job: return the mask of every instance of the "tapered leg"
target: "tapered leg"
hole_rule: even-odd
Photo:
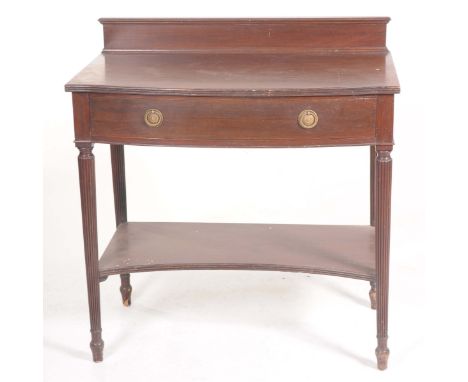
[[[131,297],[132,287],[130,284],[130,274],[121,274],[120,276],[121,280],[120,293],[121,291],[122,299],[124,306],[130,306],[131,304]]]
[[[369,296],[371,304],[371,309],[375,310],[377,305],[376,304],[376,285],[375,281],[372,281],[370,282],[371,288],[369,292]]]
[[[85,259],[89,310],[91,330],[91,340],[90,345],[94,361],[99,362],[103,360],[103,351],[104,343],[101,336],[102,331],[101,326],[100,301],[100,286],[98,262],[98,252],[97,229],[95,178],[94,156],[92,153],[93,144],[87,142],[85,143],[81,142],[76,144],[80,152],[78,158],[81,201]]]
[[[375,196],[374,198],[375,192],[375,165],[376,153],[375,146],[370,146],[370,224],[371,226],[375,226]]]
[[[386,369],[389,352],[387,345],[388,311],[389,271],[390,225],[392,164],[391,153],[388,146],[381,150],[377,146],[376,167],[375,212],[376,252],[376,267],[377,277],[376,281],[377,323],[377,335],[378,345],[375,352],[377,357],[378,364],[378,368],[382,370]]]
[[[126,186],[125,175],[124,145],[110,145],[112,169],[113,181],[114,201],[116,225],[118,228],[119,224],[127,222]],[[121,274],[121,284],[120,289],[123,303],[126,307],[131,305],[131,296],[132,288],[130,282],[130,274]]]
[[[375,213],[374,215],[375,207],[375,167],[376,153],[375,146],[370,146],[370,225],[375,227]],[[371,309],[376,309],[376,286],[375,281],[370,281],[371,288],[369,294],[370,299],[371,303]]]

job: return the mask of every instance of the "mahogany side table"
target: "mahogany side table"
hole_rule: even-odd
[[[66,85],[65,90],[73,93],[75,144],[79,151],[78,159],[88,297],[92,339],[90,344],[94,362],[102,361],[104,343],[101,336],[100,283],[112,275],[120,274],[123,305],[130,306],[131,300],[130,272],[190,269],[234,269],[316,273],[361,279],[371,283],[370,300],[377,317],[377,363],[379,369],[386,369],[389,352],[387,343],[389,276],[389,256],[394,94],[399,92],[399,84],[390,54],[386,47],[386,28],[389,18],[328,18],[324,19],[100,19],[104,29],[104,48],[101,54]],[[217,147],[302,147],[359,145],[370,147],[370,224],[366,226],[285,225],[281,224],[145,223],[127,221],[124,146],[130,145]],[[94,157],[92,151],[94,143],[110,144],[117,231],[99,259],[97,236]]]

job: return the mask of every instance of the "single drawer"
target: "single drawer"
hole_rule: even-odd
[[[108,143],[132,143],[137,144],[224,147],[282,147],[373,144],[375,139],[376,96],[308,97],[220,97],[176,96],[149,96],[106,94],[93,93],[90,97],[91,119],[91,133],[93,141]]]

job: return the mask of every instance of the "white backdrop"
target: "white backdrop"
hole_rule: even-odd
[[[8,131],[2,156],[6,184],[2,192],[10,225],[5,238],[6,257],[14,259],[23,272],[12,272],[11,286],[15,285],[19,295],[8,297],[13,314],[6,327],[17,324],[20,329],[11,331],[12,367],[38,379],[43,357],[44,377],[46,381],[107,380],[219,381],[334,380],[351,375],[362,380],[418,378],[443,373],[458,381],[463,373],[466,337],[462,325],[468,319],[462,309],[466,294],[463,275],[466,259],[466,169],[466,82],[466,31],[459,1],[436,2],[310,1],[266,2],[173,1],[169,2],[127,1],[19,3],[2,26],[4,77],[4,130]],[[133,305],[128,310],[121,307],[117,276],[101,284],[104,363],[91,363],[76,156],[73,140],[71,97],[62,86],[102,50],[102,26],[96,21],[100,17],[319,17],[326,16],[391,16],[386,41],[393,55],[402,89],[395,102],[395,131],[390,290],[389,369],[382,373],[375,369],[375,314],[368,306],[368,283],[331,277],[269,272],[169,272],[132,275]],[[129,221],[175,221],[368,224],[368,148],[274,149],[201,149],[125,147]],[[114,231],[114,222],[109,147],[96,144],[99,244],[102,251]],[[41,219],[43,223],[44,334],[41,321],[40,265]],[[25,346],[34,351],[28,359],[36,359],[37,369],[21,367]],[[44,345],[27,346],[44,338]],[[20,341],[14,336],[26,329]]]

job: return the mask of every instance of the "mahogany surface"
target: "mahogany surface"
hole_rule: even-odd
[[[88,296],[89,316],[90,314],[91,338],[90,346],[94,362],[99,362],[103,360],[103,351],[104,343],[102,339],[102,335],[100,307],[100,297],[98,259],[97,227],[96,220],[95,168],[94,163],[94,156],[92,152],[93,144],[89,143],[80,143],[76,145],[79,150],[78,162],[82,216],[85,261]]]
[[[66,91],[164,95],[235,96],[260,97],[284,96],[355,95],[382,94],[393,94],[399,92],[399,86],[390,52],[336,52],[264,53],[177,52],[148,52],[144,53],[132,52],[107,52],[100,55],[66,85]]]
[[[367,280],[371,280],[375,277],[374,250],[374,228],[367,226],[343,226],[264,224],[179,223],[149,223],[129,222],[120,225],[102,256],[99,265],[101,276],[116,274],[158,270],[193,269],[246,269],[273,270],[328,274]]]
[[[65,86],[67,91],[165,95],[258,96],[300,96],[378,94],[393,94],[399,92],[399,84],[390,54],[385,45],[386,26],[388,18],[323,19],[100,19],[104,26],[104,51]]]
[[[118,228],[121,223],[127,223],[127,211],[125,170],[124,149],[124,145],[110,145],[112,170],[114,200],[114,204],[116,227]],[[128,306],[131,304],[131,297],[132,287],[130,283],[130,274],[120,273],[121,283],[120,291],[122,296],[123,305]],[[101,276],[100,275],[100,280],[104,281],[106,277]]]
[[[386,25],[390,19],[386,17],[369,17],[367,18],[306,18],[286,19],[276,18],[252,19],[246,18],[158,19],[113,19],[103,18],[99,20],[103,25],[104,33],[104,51],[132,50],[137,51],[169,51],[173,52],[214,50],[222,52],[239,52],[252,51],[256,53],[277,51],[291,53],[309,51],[338,51],[386,51]]]
[[[206,97],[143,96],[112,94],[90,94],[91,134],[93,141],[107,143],[128,143],[158,145],[171,145],[219,147],[268,147],[319,146],[345,144],[375,144],[376,96],[332,97],[285,97],[263,98],[233,97],[214,97],[207,102]],[[305,129],[299,126],[297,119],[300,112],[305,109],[312,109],[319,114],[319,122],[315,128]],[[142,117],[147,109],[156,108],[164,114],[164,120],[159,128],[148,128]]]
[[[197,269],[251,269],[317,273],[356,278],[370,282],[370,304],[377,316],[377,367],[382,370],[387,367],[390,229],[394,96],[400,89],[391,55],[386,46],[386,28],[389,18],[327,18],[323,19],[100,19],[104,29],[104,49],[100,55],[64,86],[73,94],[75,144],[80,152],[78,156],[86,270],[93,360],[102,362],[104,343],[101,336],[100,283],[110,275],[120,274],[122,302],[128,307],[131,303],[130,273],[156,270]],[[209,147],[300,147],[370,145],[370,226],[338,226],[189,223],[141,223],[127,222],[124,148],[125,144]],[[111,148],[116,231],[100,260],[97,240],[96,195],[93,143],[107,143]],[[316,112],[318,124],[306,130],[297,118],[306,110]],[[151,126],[144,115],[155,108],[163,117],[160,126]]]

